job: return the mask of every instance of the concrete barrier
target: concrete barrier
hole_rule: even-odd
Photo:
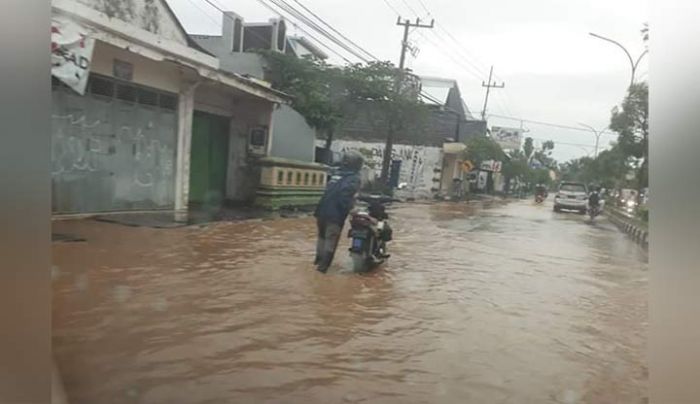
[[[640,221],[629,217],[612,207],[606,207],[604,213],[609,219],[613,223],[624,232],[628,234],[633,240],[641,245],[645,248],[648,248],[649,241],[648,226]]]

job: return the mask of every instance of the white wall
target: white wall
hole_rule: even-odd
[[[162,0],[74,0],[80,3],[99,11],[111,18],[116,18],[142,29],[179,43],[183,45],[187,44],[186,38],[173,19],[174,18],[168,11]]]
[[[113,68],[114,60],[117,59],[133,64],[133,78],[132,82],[146,86],[174,93],[178,93],[181,89],[181,75],[179,70],[176,66],[161,62],[157,62],[152,60],[113,46],[100,41],[96,41],[91,68],[91,72],[96,73],[110,77],[113,77]]]
[[[296,160],[307,162],[314,162],[316,142],[316,131],[308,125],[303,117],[297,112],[289,106],[283,105],[276,109],[273,115],[275,129],[271,149],[271,156]]]
[[[402,160],[399,182],[407,183],[409,193],[416,198],[431,198],[435,193],[430,189],[439,187],[440,173],[434,170],[442,170],[442,149],[438,147],[395,144],[392,149],[393,160]],[[335,140],[330,148],[334,152],[341,152],[349,150],[357,150],[366,154],[371,153],[371,157],[366,162],[366,166],[369,166],[369,176],[377,179],[381,172],[381,165],[385,147],[384,143],[374,142],[366,142],[350,140]],[[324,147],[326,141],[318,141],[317,146]]]

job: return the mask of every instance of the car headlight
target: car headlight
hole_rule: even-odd
[[[634,207],[636,203],[634,202],[636,201],[630,200],[628,201],[627,202],[627,206],[630,207]]]

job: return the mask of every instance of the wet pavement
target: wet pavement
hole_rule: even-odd
[[[644,403],[647,396],[646,347],[648,270],[646,253],[601,216],[592,223],[583,215],[553,213],[550,205],[535,205],[528,200],[505,203],[402,205],[392,209],[394,236],[389,264],[363,277],[345,272],[351,267],[344,239],[330,275],[317,274],[311,266],[315,226],[312,218],[219,223],[202,227],[154,229],[89,221],[55,222],[54,232],[86,238],[86,242],[54,243],[54,353],[71,403],[425,403]]]

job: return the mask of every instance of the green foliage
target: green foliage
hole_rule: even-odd
[[[312,57],[300,58],[275,52],[263,51],[262,54],[267,60],[269,79],[274,87],[293,96],[292,107],[304,117],[309,125],[323,132],[331,132],[353,115],[353,107],[359,103],[372,103],[372,112],[378,116],[373,122],[380,122],[385,127],[392,123],[395,130],[412,123],[427,116],[427,107],[419,101],[417,94],[405,91],[395,91],[400,71],[389,62],[370,62],[366,64],[353,64],[342,67],[331,66],[320,60]]]
[[[479,136],[468,139],[467,143],[467,148],[464,157],[469,160],[475,163],[477,167],[484,161],[495,160],[503,161],[505,154],[499,145],[491,138],[483,136]]]
[[[561,166],[562,180],[582,182],[588,184],[595,183],[607,189],[628,187],[627,174],[632,168],[630,160],[618,145],[614,145],[611,149],[600,152],[597,159],[585,157],[567,162]]]
[[[318,130],[326,132],[331,131],[339,124],[342,118],[342,95],[339,89],[342,78],[340,69],[329,65],[323,61],[312,57],[299,58],[289,55],[276,52],[265,51],[261,53],[267,61],[268,79],[274,87],[293,96],[292,107],[304,117],[308,124]]]
[[[621,108],[616,106],[613,110],[611,118],[610,129],[618,133],[618,142],[621,154],[627,159],[632,158],[641,160],[637,174],[638,188],[643,188],[648,186],[648,147],[649,123],[648,86],[646,82],[632,84],[628,89],[628,93],[622,104]]]
[[[534,151],[534,147],[533,140],[531,137],[527,137],[524,142],[523,148],[523,152],[524,152],[526,158],[529,159],[532,157]]]
[[[644,206],[642,206],[638,208],[636,213],[637,215],[643,222],[648,223],[649,219],[649,211],[648,207]]]

